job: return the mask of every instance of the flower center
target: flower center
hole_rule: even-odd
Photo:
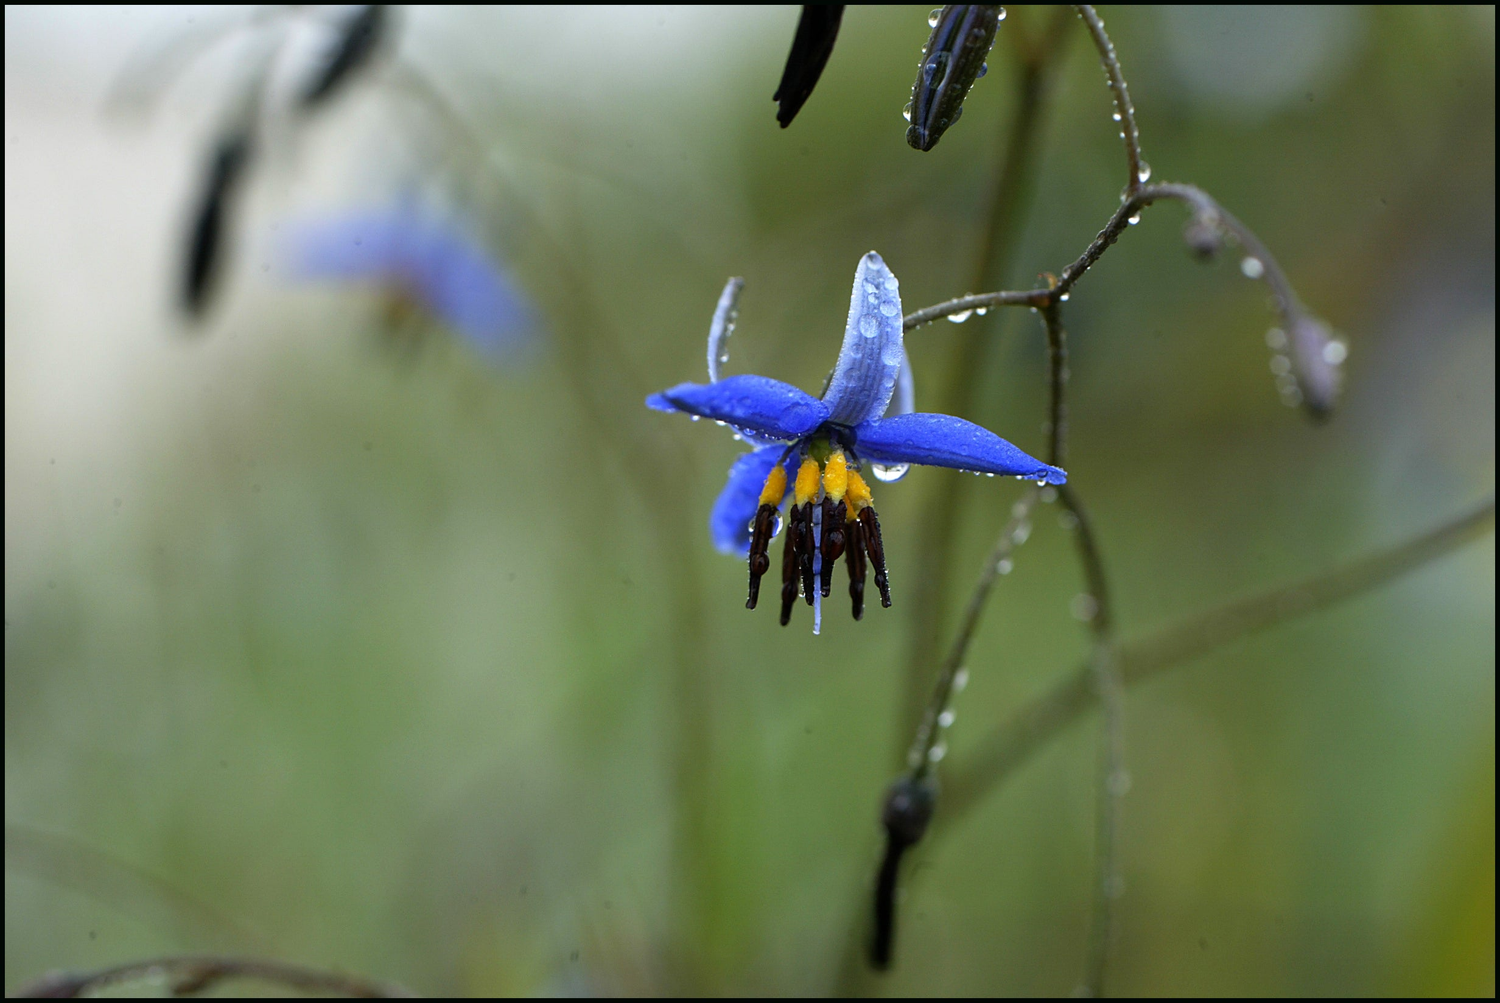
[[[880,527],[868,485],[856,469],[851,469],[843,448],[822,436],[808,442],[792,483],[784,549],[780,623],[787,624],[799,593],[812,606],[815,595],[829,597],[834,563],[844,556],[850,582],[849,589],[854,620],[862,619],[864,586],[868,567],[872,565],[883,608],[891,605]],[[761,577],[770,569],[769,544],[779,530],[779,506],[789,491],[785,463],[778,463],[766,478],[751,529],[748,609],[757,605]]]

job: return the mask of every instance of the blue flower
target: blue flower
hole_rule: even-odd
[[[292,273],[299,278],[361,280],[376,283],[416,302],[490,356],[509,361],[533,342],[536,323],[530,304],[484,248],[443,218],[408,204],[359,212],[294,226],[290,240]]]
[[[785,626],[799,592],[815,610],[814,632],[819,628],[821,598],[830,594],[833,562],[843,555],[849,572],[853,617],[861,619],[867,560],[885,608],[891,604],[880,528],[868,485],[860,473],[867,462],[881,479],[895,479],[909,464],[942,466],[1062,485],[1067,475],[979,426],[951,415],[914,413],[912,384],[903,341],[903,322],[898,282],[877,253],[869,252],[857,266],[844,342],[821,400],[783,382],[754,374],[718,379],[717,368],[730,329],[740,280],[732,279],[720,301],[709,336],[709,384],[684,383],[646,398],[652,409],[712,418],[758,448],[735,461],[710,517],[710,532],[719,550],[749,556],[749,609],[756,606],[761,576],[769,569],[769,544],[780,528],[779,507],[791,495],[783,568],[781,623]]]

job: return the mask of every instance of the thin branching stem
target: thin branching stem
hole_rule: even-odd
[[[1101,995],[1114,923],[1114,903],[1120,888],[1118,860],[1120,802],[1124,792],[1123,688],[1118,671],[1112,598],[1096,533],[1075,489],[1070,483],[1059,487],[1059,500],[1069,514],[1089,600],[1086,609],[1094,647],[1088,661],[1103,713],[1097,779],[1094,892],[1082,993],[1091,996]],[[1067,338],[1058,300],[1040,309],[1048,341],[1051,400],[1049,423],[1049,463],[1060,467],[1066,460],[1067,434],[1066,389],[1069,377]]]
[[[1122,643],[1117,652],[1121,681],[1128,687],[1208,653],[1242,637],[1321,610],[1384,585],[1493,531],[1496,505],[1493,496],[1469,512],[1426,533],[1291,584],[1235,600],[1134,641]],[[946,774],[941,829],[947,829],[1007,779],[1041,747],[1084,713],[1098,698],[1092,665],[1085,663],[986,737],[974,754]]]
[[[216,956],[173,956],[146,960],[84,973],[52,973],[35,982],[21,988],[11,995],[23,998],[81,998],[127,983],[143,980],[167,980],[172,995],[194,995],[208,990],[227,980],[249,978],[271,983],[306,993],[333,994],[354,998],[415,998],[416,993],[396,983],[377,981],[343,973],[320,970],[269,959]]]
[[[1129,178],[1126,189],[1127,196],[1137,191],[1149,176],[1141,151],[1133,107],[1115,49],[1094,7],[1090,5],[1075,5],[1099,53],[1115,105],[1128,162]]]

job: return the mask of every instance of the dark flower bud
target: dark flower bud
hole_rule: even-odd
[[[1223,248],[1223,235],[1217,220],[1206,214],[1194,214],[1184,226],[1183,239],[1189,249],[1197,259],[1206,263],[1212,261]]]
[[[922,838],[933,815],[936,793],[932,784],[926,781],[903,777],[894,783],[888,791],[882,813],[882,822],[891,840],[907,847],[914,845]]]
[[[223,255],[223,246],[233,199],[252,157],[253,145],[249,129],[232,132],[220,141],[213,153],[192,220],[186,249],[182,293],[183,308],[193,317],[200,317],[208,306]]]
[[[779,86],[772,99],[779,102],[777,120],[783,129],[790,124],[812,92],[826,64],[836,41],[844,5],[804,5]]]
[[[326,59],[300,95],[299,104],[302,109],[310,109],[324,102],[371,58],[383,38],[389,23],[386,5],[362,5],[344,24],[336,44],[331,46]]]
[[[985,71],[985,61],[993,44],[999,21],[1004,17],[1003,7],[990,5],[946,5],[931,20],[932,32],[924,49],[906,116],[911,123],[906,134],[908,144],[919,151],[931,151],[946,129],[959,120],[964,101],[971,86]]]
[[[1300,401],[1312,418],[1319,421],[1326,420],[1331,414],[1338,397],[1342,382],[1342,364],[1347,354],[1345,343],[1333,337],[1329,328],[1314,317],[1300,313],[1290,317],[1286,334],[1288,351]],[[1289,404],[1298,402],[1291,394]]]

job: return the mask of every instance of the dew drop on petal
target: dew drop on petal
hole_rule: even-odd
[[[982,78],[987,74],[988,68],[987,62],[981,64],[981,66],[976,76],[976,80]]]
[[[1006,19],[1007,13],[1005,8],[1001,7],[997,13],[997,21],[1002,21]]]
[[[888,300],[880,304],[879,310],[882,315],[888,317],[895,317],[899,311],[898,305]]]
[[[887,275],[883,283],[885,289],[889,291],[894,291],[899,287],[899,283],[894,275]]]
[[[1241,261],[1240,270],[1245,277],[1252,279],[1260,279],[1264,274],[1264,265],[1258,258],[1251,256],[1247,256]]]
[[[866,315],[861,317],[858,325],[860,332],[864,337],[869,338],[875,337],[878,331],[878,323],[874,316]]]
[[[929,27],[936,27],[941,16],[942,8],[935,8],[930,13],[928,19]]]
[[[876,463],[872,463],[871,468],[876,479],[885,482],[893,482],[899,480],[906,475],[910,468],[909,464],[900,464],[888,465]]]
[[[912,103],[908,102],[904,107],[902,111],[903,118],[908,122],[911,122],[912,118]]]
[[[690,415],[690,421],[696,422],[700,420],[701,416],[697,415]]]

